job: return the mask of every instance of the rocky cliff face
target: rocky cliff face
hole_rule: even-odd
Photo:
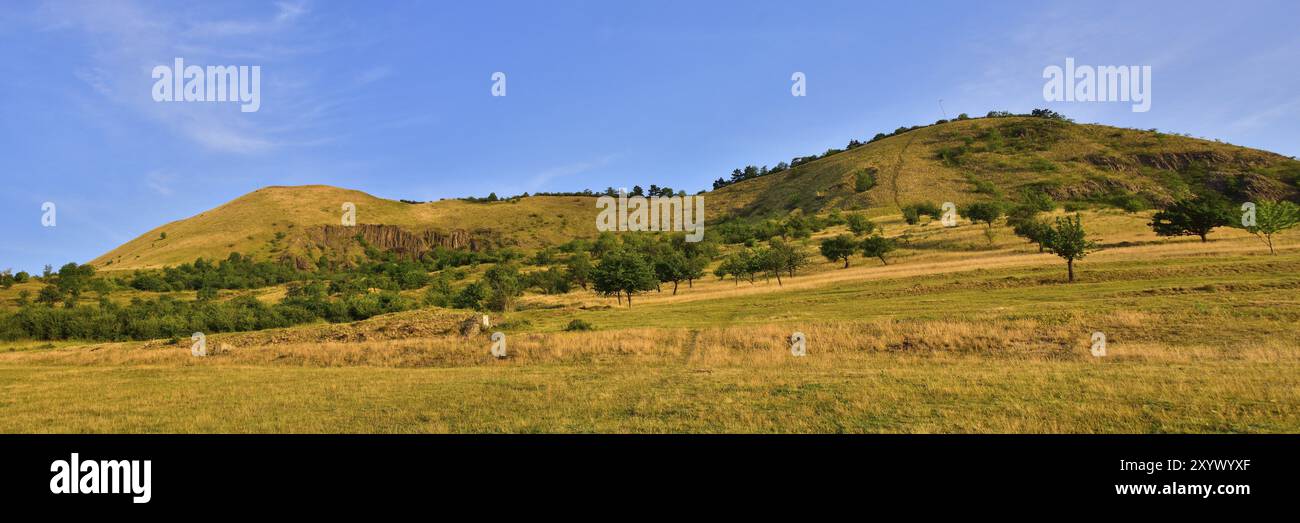
[[[1281,157],[1275,154],[1258,151],[1243,152],[1231,155],[1215,151],[1208,150],[1171,153],[1140,153],[1124,156],[1116,156],[1101,154],[1090,154],[1083,158],[1096,166],[1115,171],[1131,170],[1141,166],[1173,171],[1184,170],[1196,164],[1218,169],[1247,169],[1269,165]]]
[[[419,231],[410,231],[394,225],[372,224],[360,224],[350,227],[339,225],[327,225],[310,232],[312,241],[323,248],[342,251],[355,244],[358,235],[368,244],[380,250],[399,253],[404,256],[416,257],[437,247],[452,249],[478,251],[484,249],[487,245],[468,231],[462,230],[454,230],[447,232],[433,230]]]

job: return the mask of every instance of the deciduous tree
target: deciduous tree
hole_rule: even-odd
[[[1056,218],[1056,224],[1049,240],[1046,245],[1047,249],[1067,261],[1068,277],[1070,282],[1075,281],[1073,263],[1096,249],[1096,244],[1088,240],[1081,222],[1081,217],[1077,214],[1072,218],[1068,216]]]
[[[849,259],[856,250],[858,246],[852,236],[846,235],[839,235],[834,237],[823,240],[820,245],[820,252],[827,260],[832,262],[840,260],[844,261],[844,268],[849,268]]]

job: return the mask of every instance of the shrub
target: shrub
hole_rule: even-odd
[[[929,216],[935,219],[939,218],[942,213],[941,208],[933,202],[925,201],[903,205],[902,211],[905,221],[910,224],[914,224],[918,223],[921,216]]]
[[[1047,194],[1040,190],[1027,190],[1022,193],[1022,205],[1031,210],[1037,212],[1050,212],[1056,208],[1056,202]]]
[[[1111,195],[1106,199],[1106,203],[1130,213],[1138,212],[1149,208],[1150,204],[1145,198],[1139,195],[1131,193]]]
[[[476,310],[482,309],[483,303],[486,298],[488,293],[485,285],[480,282],[474,282],[463,288],[454,298],[452,304],[456,308]]]
[[[590,331],[594,330],[593,325],[588,322],[581,319],[572,319],[564,329],[566,331]]]
[[[876,170],[875,168],[868,168],[855,174],[854,190],[859,193],[867,191],[874,187],[878,183],[875,176]]]
[[[902,214],[904,219],[907,224],[912,225],[919,223],[920,217],[920,213],[915,207],[909,206],[904,206],[902,209]]]
[[[877,228],[875,224],[863,214],[851,214],[846,217],[846,222],[850,230],[854,235],[859,236],[869,234]]]

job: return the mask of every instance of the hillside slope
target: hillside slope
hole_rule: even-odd
[[[1017,200],[1025,189],[1043,191],[1057,200],[1133,206],[1158,205],[1203,189],[1217,192],[1237,201],[1264,198],[1297,198],[1300,181],[1300,162],[1274,153],[1175,135],[1032,117],[1006,117],[962,120],[918,128],[802,164],[782,172],[738,182],[706,194],[707,219],[711,223],[737,216],[779,216],[797,209],[809,214],[830,209],[869,209],[875,214],[894,213],[900,205],[922,201],[961,203],[989,199]],[[193,217],[163,225],[91,261],[102,269],[133,269],[179,264],[201,256],[212,260],[237,252],[265,259],[285,259],[305,267],[324,252],[351,254],[360,250],[353,238],[361,233],[367,243],[386,250],[417,252],[436,246],[475,249],[506,246],[532,249],[596,235],[594,198],[539,196],[487,203],[452,200],[414,204],[378,198],[359,191],[316,185],[263,188]],[[343,202],[352,202],[357,206],[357,229],[340,228]],[[854,177],[863,171],[872,174],[876,186],[857,193]]]
[[[93,260],[92,264],[110,270],[159,267],[193,261],[197,257],[220,259],[235,251],[263,259],[288,259],[308,263],[330,248],[350,253],[357,250],[357,245],[342,245],[361,232],[370,244],[386,249],[399,249],[414,242],[437,243],[450,248],[484,248],[488,246],[509,246],[529,248],[563,242],[575,236],[593,236],[593,197],[531,197],[518,200],[484,203],[451,200],[414,204],[378,198],[360,191],[320,185],[287,187],[277,186],[263,188],[192,217],[163,225]],[[356,228],[342,228],[343,203],[352,202],[356,208]]]
[[[759,215],[781,214],[797,208],[809,213],[831,208],[860,209],[898,206],[925,200],[962,202],[983,199],[1016,199],[1023,189],[1038,188],[1060,201],[1106,202],[1119,197],[1135,196],[1149,204],[1162,204],[1196,189],[1210,189],[1237,200],[1249,198],[1295,198],[1300,177],[1300,162],[1269,152],[1170,134],[1030,117],[963,119],[915,129],[797,166],[783,172],[747,180],[711,192],[709,203],[713,214]],[[865,170],[874,174],[876,186],[860,194],[854,191],[855,174]]]

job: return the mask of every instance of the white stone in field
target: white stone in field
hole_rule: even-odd
[[[504,333],[499,331],[492,334],[491,338],[493,342],[490,351],[493,356],[499,359],[507,357],[506,341]]]

